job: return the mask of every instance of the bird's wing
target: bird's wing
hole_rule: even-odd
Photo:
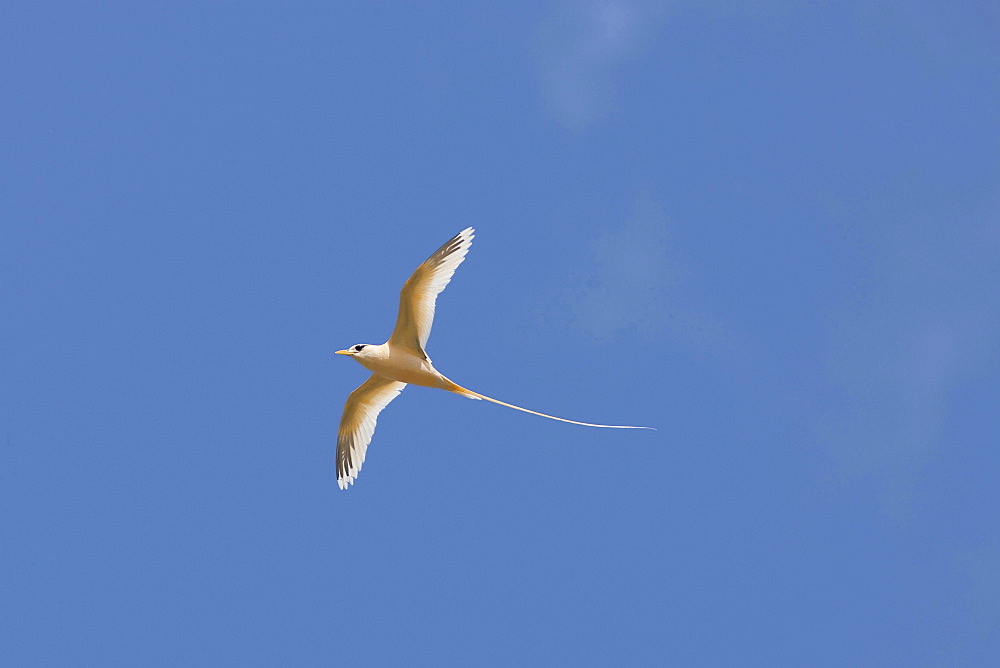
[[[404,348],[422,357],[426,357],[424,349],[431,330],[437,296],[450,281],[456,269],[463,261],[474,237],[474,229],[470,227],[465,229],[442,246],[417,268],[406,282],[401,290],[399,312],[395,328],[388,342],[390,346]]]
[[[336,457],[338,484],[341,489],[346,489],[358,475],[363,463],[368,445],[371,441],[375,428],[378,414],[402,391],[406,384],[373,373],[370,378],[350,394],[345,405],[338,432],[338,444]]]

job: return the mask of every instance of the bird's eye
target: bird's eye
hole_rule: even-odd
[[[354,349],[356,352],[360,352],[365,346],[359,344],[354,347]]]

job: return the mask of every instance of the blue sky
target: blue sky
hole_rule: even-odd
[[[582,2],[546,3],[7,3],[0,22],[0,227],[0,663],[7,665],[548,665],[984,665],[1000,656],[1000,17],[995,2]],[[577,420],[658,426],[655,432],[585,429],[422,388],[408,388],[383,414],[358,483],[338,491],[333,461],[341,405],[367,373],[333,350],[389,336],[401,282],[438,245],[468,225],[478,229],[470,254],[441,298],[428,350],[439,369],[460,384],[506,401]]]

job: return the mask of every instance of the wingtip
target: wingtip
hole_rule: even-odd
[[[342,471],[338,471],[337,480],[338,487],[343,490],[347,490],[350,485],[354,483],[357,473],[355,472],[349,472],[347,469]]]

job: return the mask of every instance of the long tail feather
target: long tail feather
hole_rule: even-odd
[[[589,423],[571,420],[550,415],[524,408],[495,399],[452,383],[453,387],[447,388],[448,390],[469,398],[486,400],[490,402],[531,414],[563,422],[585,426],[604,428],[637,429],[645,429],[656,430],[652,427],[616,425],[610,425]]]

